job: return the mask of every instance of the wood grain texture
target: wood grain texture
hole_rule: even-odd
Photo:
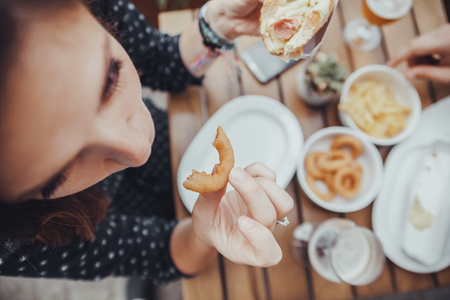
[[[300,221],[297,212],[299,203],[295,202],[296,206],[288,216],[290,223],[288,227],[277,226],[275,230],[274,234],[283,252],[283,260],[277,265],[267,269],[270,291],[270,299],[275,300],[296,300],[309,299],[310,297],[308,287],[308,282],[307,273],[304,266],[295,259],[292,252],[291,245],[293,231]],[[296,183],[294,179],[288,187],[287,190],[293,199],[297,198],[295,187]]]
[[[203,124],[201,96],[201,87],[189,87],[183,94],[169,95],[169,123],[173,176],[174,183],[177,182],[176,174],[179,163],[184,152],[193,138],[200,129]],[[215,260],[208,268],[194,278],[190,279],[183,279],[182,284],[183,298],[187,300],[194,299],[196,300],[203,299],[207,300],[212,299],[223,300],[223,293],[222,282],[219,261]],[[159,21],[160,27],[166,32],[173,34],[179,33],[188,25],[193,21],[193,11],[189,10],[185,10],[169,13],[163,13],[159,15]],[[176,214],[179,219],[186,218],[189,214],[180,199],[176,184],[174,184],[175,204]]]
[[[241,95],[242,88],[237,67],[231,61],[229,57],[223,56],[216,60],[205,75],[205,80],[203,85],[206,92],[206,100],[205,104],[208,118],[212,116],[219,108],[229,101]],[[223,259],[225,288],[226,288],[225,294],[228,299],[246,299],[257,300],[266,298],[266,292],[264,278],[264,270],[261,268],[257,268],[249,266],[236,264],[226,259]],[[226,54],[227,56],[234,57],[234,53],[231,52]],[[244,168],[247,166],[238,166]]]

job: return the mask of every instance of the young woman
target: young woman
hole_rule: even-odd
[[[243,34],[258,34],[259,0],[213,0],[202,9],[197,20],[179,36],[166,35],[150,27],[132,4],[123,0],[95,1],[84,3],[80,0],[0,0],[0,235],[0,275],[16,276],[97,279],[113,275],[139,275],[159,283],[198,273],[208,264],[218,251],[234,262],[258,266],[275,265],[281,258],[281,251],[271,232],[278,220],[283,219],[293,207],[293,201],[285,191],[275,183],[275,173],[260,163],[232,170],[229,181],[236,191],[227,194],[223,191],[199,196],[191,218],[178,221],[159,209],[162,203],[171,203],[171,177],[166,115],[141,95],[141,83],[150,87],[174,92],[181,91],[190,84],[200,84],[207,65],[221,52],[233,46],[232,40]]]

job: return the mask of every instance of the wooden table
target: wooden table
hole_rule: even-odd
[[[292,224],[286,228],[278,226],[274,233],[284,253],[282,261],[276,266],[268,268],[258,268],[234,264],[221,256],[196,278],[182,280],[183,300],[268,299],[358,299],[383,295],[398,294],[441,287],[450,286],[450,268],[433,274],[417,274],[406,271],[389,262],[378,280],[367,286],[357,287],[329,282],[313,270],[304,268],[295,261],[290,251],[290,243],[293,229],[304,221],[318,222],[333,217],[344,217],[353,220],[359,225],[371,228],[371,206],[354,213],[339,214],[327,211],[313,204],[306,196],[294,176],[286,190],[295,199],[296,207],[288,217]],[[318,130],[328,126],[339,125],[336,103],[320,109],[311,108],[305,105],[295,92],[295,75],[301,67],[301,62],[265,85],[260,85],[247,70],[230,77],[222,60],[217,60],[206,75],[203,86],[190,88],[182,95],[169,95],[169,111],[174,183],[176,180],[177,167],[185,150],[204,122],[226,102],[240,95],[255,94],[267,96],[280,101],[294,113],[301,125],[305,139]],[[342,37],[342,29],[346,22],[361,15],[361,0],[341,0],[326,33],[321,50],[327,52],[337,52],[341,61],[350,71],[366,65],[384,63],[402,46],[415,36],[433,29],[448,21],[441,0],[414,0],[414,7],[410,14],[394,24],[383,27],[383,45],[372,52],[362,53],[353,51],[344,44]],[[161,29],[169,33],[179,33],[193,20],[196,14],[195,9],[160,13],[159,24]],[[421,97],[423,108],[450,94],[450,87],[426,81],[415,81],[414,84]],[[237,42],[237,47],[234,55],[239,59],[239,53],[260,39],[256,37],[242,37]],[[182,218],[189,216],[175,189],[177,217]],[[390,148],[382,147],[380,151],[385,158]],[[398,68],[404,70],[404,65]]]

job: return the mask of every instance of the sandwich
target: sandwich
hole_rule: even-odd
[[[260,21],[260,31],[266,50],[273,55],[279,56],[285,60],[294,59],[298,59],[303,53],[303,48],[312,38],[327,22],[334,8],[334,0],[264,0],[261,10]]]

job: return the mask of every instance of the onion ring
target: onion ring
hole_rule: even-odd
[[[316,179],[323,179],[325,174],[324,173],[319,167],[317,164],[317,160],[322,156],[328,154],[324,152],[313,152],[306,155],[305,160],[305,167],[308,172]]]
[[[324,181],[330,191],[335,192],[334,186],[333,185],[333,181],[336,174],[336,172],[327,172],[324,177]]]
[[[359,193],[363,171],[363,167],[355,159],[360,156],[364,148],[362,142],[354,136],[343,134],[335,137],[331,143],[329,152],[310,152],[305,157],[306,182],[312,192],[324,201],[331,201],[335,196],[339,196],[345,199],[352,199]],[[327,193],[317,186],[317,181],[321,181],[326,187],[328,191]]]
[[[363,145],[360,140],[353,136],[347,135],[340,135],[335,138],[330,146],[331,150],[342,150],[345,148],[349,148],[352,156],[354,158],[358,157],[363,151]]]
[[[358,194],[360,187],[362,173],[358,171],[358,169],[349,165],[338,170],[335,175],[332,182],[333,188],[337,194],[346,199],[350,199],[354,197]]]
[[[325,201],[331,201],[335,196],[335,194],[327,185],[328,189],[328,193],[326,194],[320,191],[317,186],[315,178],[312,175],[308,174],[306,176],[306,181],[308,185],[314,194],[315,194],[320,198]]]
[[[318,166],[326,172],[332,172],[337,170],[341,168],[350,163],[351,163],[352,159],[351,155],[347,151],[339,150],[333,150],[325,155],[319,157],[317,161]]]
[[[227,136],[220,125],[217,129],[217,134],[212,144],[218,150],[220,164],[215,165],[214,170],[212,174],[208,174],[205,172],[200,172],[193,170],[191,175],[187,177],[183,184],[184,188],[203,194],[216,192],[225,187],[228,181],[229,175],[235,163],[233,149]]]

